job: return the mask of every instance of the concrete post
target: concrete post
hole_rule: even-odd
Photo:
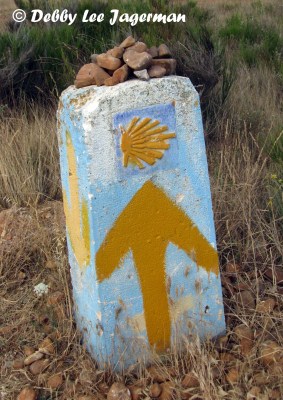
[[[67,235],[77,324],[83,332],[87,347],[97,361],[102,365],[122,366],[139,361],[149,361],[154,351],[163,352],[170,346],[179,346],[182,342],[196,334],[201,337],[214,336],[225,331],[225,324],[208,174],[199,98],[189,78],[171,76],[148,81],[131,80],[113,87],[100,87],[92,86],[76,90],[72,85],[62,93],[58,114],[58,124],[64,205],[67,224]]]

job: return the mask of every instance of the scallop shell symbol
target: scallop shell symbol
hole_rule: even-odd
[[[154,165],[157,159],[161,159],[163,156],[165,151],[169,149],[170,145],[166,140],[177,137],[174,132],[164,133],[168,131],[168,125],[160,126],[160,121],[156,120],[152,121],[152,118],[145,118],[140,121],[140,117],[134,117],[125,130],[120,124],[120,129],[122,134],[121,139],[121,149],[123,153],[123,166],[127,168],[129,163],[136,165],[141,169],[146,167],[142,162],[142,161],[150,165]]]

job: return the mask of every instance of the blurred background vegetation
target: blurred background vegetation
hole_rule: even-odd
[[[23,99],[46,104],[57,98],[63,89],[72,84],[76,73],[82,64],[89,62],[90,55],[95,52],[99,53],[122,40],[125,35],[130,33],[143,40],[150,46],[164,41],[169,42],[178,62],[177,74],[189,77],[200,92],[205,120],[208,133],[213,134],[218,127],[219,113],[230,117],[232,112],[234,123],[245,122],[264,129],[281,130],[282,126],[280,115],[283,100],[278,96],[282,89],[283,77],[283,66],[282,5],[278,2],[247,1],[238,5],[229,2],[220,9],[214,10],[214,16],[211,11],[199,6],[194,1],[168,2],[164,0],[130,1],[117,2],[112,0],[108,1],[74,0],[57,1],[17,0],[16,5],[27,12],[28,18],[24,24],[8,22],[6,31],[0,35],[0,98],[3,105],[14,105]],[[187,14],[187,23],[165,24],[141,23],[131,28],[128,23],[121,23],[111,26],[106,17],[103,23],[82,23],[82,15],[86,9],[98,14],[102,12],[109,16],[112,8],[119,8],[120,12],[135,13],[161,12],[168,15],[171,11]],[[67,8],[70,12],[78,14],[75,23],[69,26],[65,22],[30,24],[30,10],[39,8],[46,12],[51,12],[57,8]],[[266,97],[266,91],[272,91],[271,96],[275,94],[276,105],[273,98],[267,110],[268,100],[261,99],[260,107],[254,107],[255,91],[261,96]],[[239,93],[239,81],[246,80],[241,86],[242,98],[249,96],[245,101],[234,101],[235,92]],[[219,22],[216,12],[223,17]]]
[[[20,25],[8,19],[0,29],[0,115],[2,152],[0,158],[0,207],[35,204],[46,199],[60,198],[60,182],[55,120],[57,101],[61,91],[73,83],[76,73],[83,64],[89,62],[91,53],[99,53],[122,41],[130,33],[150,46],[167,42],[177,60],[177,74],[189,77],[200,94],[207,146],[218,237],[225,245],[224,254],[229,254],[236,241],[254,250],[254,242],[261,246],[268,246],[272,236],[273,247],[278,248],[281,238],[270,226],[281,226],[283,217],[283,177],[282,173],[283,155],[283,31],[283,9],[281,0],[202,0],[196,1],[134,0],[116,1],[66,0],[60,1],[16,0],[16,6],[25,10],[29,16],[32,9],[38,8],[50,12],[58,8],[79,14],[74,24],[69,26],[64,23],[45,23],[31,24],[28,20]],[[89,9],[91,13],[103,13],[107,16],[113,8],[118,8],[121,13],[185,13],[188,22],[167,24],[139,23],[133,27],[126,23],[121,23],[111,26],[106,17],[104,23],[81,23],[84,9]]]

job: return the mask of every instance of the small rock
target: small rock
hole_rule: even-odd
[[[148,81],[150,78],[148,73],[146,69],[145,69],[138,71],[134,71],[134,74],[138,79]]]
[[[50,322],[50,320],[48,315],[46,314],[40,314],[38,317],[38,322],[43,325],[51,323]]]
[[[272,312],[276,304],[275,300],[273,298],[269,298],[265,300],[264,300],[257,304],[256,309],[257,312],[262,313],[268,313]]]
[[[20,358],[21,359],[16,359],[14,360],[12,366],[14,367],[12,368],[18,370],[24,368],[24,359]]]
[[[154,383],[150,386],[149,391],[149,396],[153,398],[156,398],[160,396],[162,390],[161,386],[157,383]]]
[[[253,382],[257,385],[265,385],[269,383],[270,381],[270,377],[264,372],[266,371],[261,371],[261,372],[254,374],[252,378]]]
[[[253,340],[245,339],[241,339],[239,344],[240,348],[240,350],[241,354],[245,356],[249,355],[252,351],[254,344]]]
[[[116,85],[120,83],[118,78],[116,76],[116,78],[113,76],[105,80],[105,85],[108,86],[112,86]]]
[[[28,365],[30,365],[35,362],[42,359],[44,356],[43,352],[37,351],[35,352],[29,356],[24,360],[24,364],[27,366]]]
[[[153,59],[152,61],[152,65],[158,65],[165,68],[166,70],[166,75],[174,74],[176,69],[176,60],[174,59]]]
[[[91,63],[90,64],[86,64],[78,71],[74,84],[76,88],[81,88],[87,86],[96,84],[95,83],[95,64]]]
[[[277,389],[270,389],[268,392],[269,400],[278,400],[282,399],[281,394],[281,392]]]
[[[98,54],[95,54],[95,53],[91,55],[90,58],[90,59],[92,63],[96,63]]]
[[[55,306],[54,304],[53,310],[56,315],[56,317],[58,321],[62,321],[66,319],[66,310],[62,304],[56,304]]]
[[[239,381],[240,377],[239,371],[235,368],[231,368],[226,375],[226,379],[229,384],[232,385],[236,384]]]
[[[227,263],[225,267],[225,270],[227,274],[234,274],[232,275],[239,273],[241,271],[241,267],[238,264],[234,263],[230,262],[232,263]]]
[[[116,46],[115,48],[114,46],[114,48],[107,51],[106,54],[110,54],[111,56],[115,58],[120,58],[118,59],[122,58],[124,51],[125,50],[121,47]]]
[[[158,48],[156,46],[152,46],[149,50],[148,48],[148,52],[152,57],[153,58],[158,58],[159,54],[158,52]]]
[[[7,326],[0,327],[0,335],[3,336],[10,334],[12,330],[13,331],[15,328],[15,326],[11,324],[9,325],[5,325]]]
[[[55,349],[53,343],[50,338],[46,337],[40,344],[39,347],[39,351],[43,353],[48,355],[49,354],[53,354],[55,353]]]
[[[27,387],[23,389],[22,390],[19,395],[18,394],[17,400],[35,400],[37,399],[37,395],[36,391],[32,388],[31,387]]]
[[[51,270],[55,270],[57,266],[55,262],[52,260],[47,260],[45,266],[46,268]]]
[[[47,368],[49,364],[49,360],[47,359],[42,359],[37,361],[36,361],[30,365],[29,370],[30,368],[30,372],[34,375],[37,375],[41,373]]]
[[[227,290],[231,297],[232,296],[234,295],[234,286],[231,281],[229,277],[223,275],[221,278],[221,283],[223,287]]]
[[[222,352],[224,353],[220,353],[219,357],[221,361],[225,363],[229,363],[233,361],[235,361],[235,357],[231,354],[227,352]]]
[[[234,290],[237,291],[248,291],[250,290],[250,286],[247,283],[243,282],[238,282],[240,283],[236,283],[234,286]]]
[[[49,378],[49,374],[46,372],[47,373],[42,373],[37,376],[37,386],[42,386],[46,387],[48,378]]]
[[[26,274],[22,271],[19,271],[19,272],[17,276],[20,281],[24,280],[26,278]]]
[[[99,66],[106,69],[111,70],[115,70],[121,67],[122,63],[120,59],[112,56],[109,54],[103,53],[98,56],[96,61],[98,65]]]
[[[258,396],[260,396],[261,392],[260,388],[257,386],[253,386],[249,391],[247,394],[247,400],[258,399]]]
[[[60,291],[56,291],[48,297],[47,302],[48,305],[54,305],[59,303],[63,301],[65,296],[63,295],[65,294]],[[96,65],[94,64],[90,64],[94,66]],[[95,67],[93,70],[94,71]],[[95,84],[94,82],[93,84]]]
[[[269,364],[268,367],[268,371],[271,375],[276,376],[281,376],[283,373],[283,358],[278,362],[277,362],[274,364]]]
[[[54,341],[61,340],[62,338],[62,333],[57,329],[53,330],[55,329],[53,329],[52,333],[48,335],[49,338]]]
[[[270,340],[267,341],[261,344],[260,353],[260,358],[262,362],[265,366],[267,366],[271,364],[275,364],[275,363],[280,361],[280,360],[283,356],[283,347],[279,346],[277,342]]]
[[[105,396],[107,396],[107,395],[109,391],[109,386],[104,382],[102,382],[98,384],[98,386],[99,392]]]
[[[139,53],[146,52],[147,50],[147,45],[145,43],[141,42],[136,42],[135,44],[127,48],[129,49],[126,50],[133,50]]]
[[[199,387],[199,381],[195,374],[192,372],[188,372],[184,377],[182,381],[182,384],[183,388],[192,388]]]
[[[131,400],[131,395],[130,391],[123,383],[117,382],[112,384],[107,395],[107,400]]]
[[[125,63],[124,65],[115,71],[113,75],[114,79],[119,81],[119,83],[121,83],[127,80],[129,73],[129,68]]]
[[[139,53],[133,50],[128,50],[123,54],[123,59],[127,65],[131,68],[135,70],[141,70],[145,69],[151,65],[152,59],[151,55],[146,52]]]
[[[25,346],[23,349],[23,351],[26,357],[27,357],[33,354],[34,352],[35,354],[35,349],[33,347],[29,346]]]
[[[95,378],[95,373],[92,368],[88,368],[90,369],[83,368],[79,375],[79,381],[83,386],[88,384],[92,384]],[[107,390],[106,393],[108,392]]]
[[[158,49],[159,57],[172,57],[172,56],[171,52],[166,44],[161,44]]]
[[[128,36],[120,45],[119,47],[126,48],[135,44],[136,40],[131,36]]]
[[[131,385],[127,387],[130,391],[132,400],[139,400],[143,397],[143,393],[142,388],[143,387],[135,385]]]
[[[265,271],[264,275],[269,279],[272,281],[275,280],[277,284],[283,284],[283,271],[282,267],[270,267]]]
[[[166,69],[163,67],[159,65],[154,65],[149,68],[148,73],[150,78],[160,78],[166,75]]]
[[[147,367],[149,368],[147,370],[153,382],[162,383],[166,381],[168,377],[164,371],[156,366],[152,365],[154,366]]]
[[[255,307],[255,296],[250,291],[246,290],[243,291],[238,293],[236,293],[235,298],[237,309],[239,312],[242,308],[249,309],[254,309]]]
[[[174,366],[170,367],[168,366],[166,369],[166,373],[168,374],[168,380],[170,380],[169,376],[170,377],[175,378],[177,378],[178,374],[178,372]]]
[[[44,333],[49,335],[50,334],[52,333],[54,329],[51,324],[48,324],[48,323],[44,325],[43,328]]]
[[[250,328],[243,324],[239,325],[234,328],[234,332],[238,339],[246,339],[253,340],[254,336],[254,334],[252,330]]]
[[[161,393],[159,397],[160,400],[169,400],[173,399],[174,395],[174,384],[171,382],[165,382],[160,384],[162,392]]]
[[[189,391],[185,390],[180,390],[179,392],[181,400],[190,400],[192,397],[192,395]]]
[[[217,348],[221,351],[224,351],[228,349],[229,348],[228,343],[228,339],[229,339],[227,335],[223,335],[225,336],[219,336],[217,339],[216,344]]]
[[[212,378],[215,379],[219,379],[222,375],[221,369],[217,366],[213,366],[211,369]]]
[[[52,389],[56,389],[60,386],[61,386],[63,382],[63,378],[61,372],[50,377],[47,382],[47,386]]]

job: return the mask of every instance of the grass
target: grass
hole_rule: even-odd
[[[227,20],[226,24],[219,32],[220,37],[226,41],[230,41],[237,49],[235,56],[238,60],[242,60],[249,66],[254,66],[258,64],[258,59],[262,62],[271,63],[277,67],[281,72],[281,62],[280,64],[281,57],[280,53],[283,43],[279,33],[273,27],[267,27],[260,23],[248,17],[244,18],[238,14],[235,14]]]
[[[268,186],[275,178],[269,176],[268,159],[259,147],[250,148],[251,136],[246,130],[230,141],[229,123],[223,135],[221,148],[211,148],[208,152],[216,226],[221,264],[227,328],[227,336],[216,343],[208,342],[201,345],[198,341],[187,343],[182,354],[173,350],[155,363],[162,378],[174,386],[174,398],[189,398],[189,394],[204,399],[244,399],[253,386],[259,386],[262,395],[275,394],[282,396],[283,390],[279,364],[265,365],[261,359],[262,349],[267,340],[273,340],[283,347],[282,298],[279,285],[265,278],[264,273],[269,267],[278,268],[282,263],[282,236],[279,218],[274,215],[273,209],[268,203]],[[8,399],[13,399],[23,386],[28,385],[38,388],[40,399],[58,398],[63,399],[76,399],[84,395],[91,395],[102,399],[113,382],[121,381],[128,385],[142,386],[143,398],[147,397],[151,383],[157,379],[156,373],[150,373],[143,365],[122,375],[98,369],[80,343],[80,334],[76,330],[72,315],[72,299],[66,248],[62,203],[51,201],[38,206],[19,209],[15,208],[5,211],[5,233],[1,235],[1,276],[0,285],[1,297],[5,300],[1,304],[1,341],[2,391]],[[47,335],[52,341],[56,349],[55,353],[48,357],[50,364],[46,371],[38,376],[31,375],[27,369],[17,370],[13,368],[14,359],[23,358],[26,345],[36,349]],[[274,299],[276,305],[272,312],[260,312],[256,306],[242,306],[239,295],[243,289],[250,292],[257,307],[264,299]],[[243,324],[252,331],[251,345],[247,351],[239,341],[236,328]],[[55,373],[62,373],[63,382],[58,391],[48,390],[47,379]],[[194,372],[199,382],[194,388],[186,389],[182,383],[184,377],[187,372]],[[32,288],[41,282],[49,285],[49,293],[38,298]],[[60,302],[51,303],[52,296],[60,290],[62,294]],[[236,370],[238,375],[237,379],[233,384],[229,380]],[[238,272],[231,272],[231,264],[236,263]]]
[[[0,52],[2,56],[0,60],[0,98],[4,104],[13,104],[24,94],[25,98],[40,101],[48,101],[51,96],[57,95],[67,86],[73,83],[75,74],[81,65],[89,61],[90,55],[94,52],[101,52],[112,43],[118,43],[126,34],[131,32],[151,45],[160,42],[165,38],[174,41],[179,40],[183,42],[185,38],[195,42],[209,41],[209,33],[206,28],[207,13],[197,8],[194,2],[190,1],[185,4],[175,5],[176,11],[187,14],[187,21],[185,26],[177,24],[149,24],[150,30],[144,23],[132,28],[125,23],[120,23],[112,27],[107,20],[111,9],[119,7],[121,13],[125,12],[132,13],[137,12],[141,13],[162,11],[169,14],[171,9],[164,0],[149,0],[142,3],[126,1],[120,4],[113,0],[106,3],[102,0],[95,3],[88,0],[77,2],[71,2],[70,8],[78,14],[75,23],[70,26],[60,23],[48,25],[44,24],[31,24],[25,23],[18,27],[12,24],[9,31],[0,34]],[[85,8],[96,13],[104,12],[106,16],[104,23],[82,23],[81,19]],[[17,6],[25,9],[28,15],[30,10],[34,8],[34,1],[17,1]],[[62,7],[69,4],[70,2],[60,2]],[[45,8],[49,9],[50,2],[45,2]]]
[[[0,18],[0,32],[1,32],[5,31],[6,27],[6,25],[9,21],[11,17],[13,10],[15,10],[16,7],[13,1],[14,0],[0,0],[0,11],[1,9]]]
[[[34,205],[44,200],[57,198],[60,193],[59,165],[56,132],[55,112],[53,108],[46,112],[43,108],[35,106],[23,106],[20,111],[10,111],[4,108],[0,114],[1,126],[1,143],[3,147],[0,156],[0,207],[9,207],[15,204],[20,206],[25,205]]]
[[[174,388],[163,400],[212,399],[283,399],[282,371],[283,327],[282,285],[276,278],[276,271],[282,271],[283,244],[282,107],[282,72],[280,68],[280,44],[283,38],[280,22],[280,1],[256,1],[200,0],[190,13],[190,30],[171,31],[166,29],[138,27],[134,34],[154,43],[167,38],[178,61],[178,74],[191,77],[201,96],[219,254],[228,334],[216,342],[207,341],[201,344],[197,340],[187,344],[181,354],[174,349],[154,365],[162,377],[142,366],[119,375],[110,370],[100,371],[81,344],[81,338],[72,316],[72,297],[65,239],[65,226],[61,198],[54,100],[62,87],[71,81],[76,68],[88,58],[89,53],[121,38],[130,30],[124,26],[110,34],[98,30],[99,41],[89,40],[94,33],[89,26],[74,42],[69,29],[55,26],[41,32],[36,42],[37,29],[28,28],[0,35],[0,45],[12,49],[2,64],[2,104],[0,108],[0,209],[0,279],[0,340],[1,396],[6,400],[14,399],[25,384],[38,390],[38,399],[99,400],[105,399],[112,383],[118,381],[141,388],[141,399],[148,399],[151,382],[165,380]],[[50,362],[45,372],[34,377],[26,367],[17,371],[13,366],[14,361],[25,357],[26,345],[36,349],[47,335],[55,346],[54,355],[46,356]],[[264,361],[263,353],[270,340],[277,342],[281,359],[269,364]],[[64,381],[57,391],[48,389],[48,378],[55,373],[61,373]],[[49,294],[36,297],[33,289],[40,281],[49,285]],[[186,388],[182,378],[189,372],[194,373],[198,380],[194,387]],[[237,332],[243,325],[250,330],[250,340],[243,340]],[[265,311],[260,307],[265,299],[273,303],[272,309]],[[7,72],[17,88],[14,93],[8,85]],[[30,76],[37,68],[39,58],[42,65],[38,75]],[[249,305],[242,300],[248,293],[253,302]],[[54,301],[54,295],[61,291],[60,301]],[[17,95],[22,95],[22,102],[14,101]],[[19,105],[11,109],[6,103]],[[65,44],[59,53],[61,39]],[[30,102],[32,96],[41,102]],[[28,54],[31,42],[35,47]],[[48,97],[36,95],[43,91]],[[122,7],[130,7],[127,1]]]
[[[254,386],[258,386],[263,396],[273,395],[282,396],[281,365],[264,365],[261,360],[261,354],[264,344],[271,339],[283,347],[282,303],[281,286],[265,278],[264,271],[269,268],[279,268],[282,264],[282,217],[269,199],[282,196],[282,180],[273,173],[277,163],[272,163],[265,149],[270,137],[260,146],[247,128],[236,133],[231,131],[235,125],[227,120],[219,141],[208,147],[208,156],[217,236],[221,265],[227,327],[227,336],[216,343],[208,342],[201,345],[198,341],[187,343],[183,353],[179,354],[174,349],[164,358],[156,361],[156,367],[165,380],[174,386],[174,398],[189,398],[189,394],[205,399],[244,399]],[[13,207],[4,212],[5,229],[0,234],[0,294],[4,300],[1,304],[0,336],[2,352],[0,361],[2,372],[1,390],[5,395],[4,399],[13,400],[24,385],[38,388],[40,399],[79,399],[79,396],[90,395],[103,399],[112,383],[118,380],[142,388],[143,398],[147,398],[151,383],[157,379],[155,374],[150,374],[144,366],[139,366],[138,370],[125,371],[125,375],[118,375],[112,371],[102,371],[97,368],[80,342],[80,334],[76,329],[72,315],[72,296],[66,250],[63,209],[60,201],[46,201],[39,205],[28,192],[19,192],[9,203],[30,204],[28,208]],[[17,188],[29,176],[33,178],[34,187],[31,191],[40,196],[43,190],[38,189],[36,177],[39,158],[51,168],[58,166],[57,151],[54,145],[54,114],[36,108],[29,120],[18,113],[5,118],[8,127],[19,127],[14,137],[21,141],[25,138],[25,152],[18,146],[13,146],[5,161],[12,181]],[[34,377],[26,369],[18,370],[13,369],[13,360],[23,358],[26,345],[36,349],[47,335],[56,347],[55,355],[49,356],[50,364],[45,373]],[[239,295],[243,288],[251,293],[255,303],[259,305],[262,300],[273,298],[277,304],[271,313],[257,311],[256,306],[243,307]],[[236,328],[243,324],[251,329],[253,338],[251,347],[246,354],[236,333]],[[48,389],[47,379],[55,373],[62,373],[63,382],[58,391]],[[182,382],[187,372],[193,372],[200,382],[195,388],[185,389]],[[48,284],[50,293],[38,299],[32,288],[41,282]],[[35,170],[31,170],[25,156],[32,142],[36,156],[33,163]],[[58,291],[63,294],[60,303],[51,304],[50,298]],[[39,131],[39,143],[31,141],[28,137],[29,131],[32,138]],[[236,262],[238,270],[236,276],[228,266]],[[58,175],[51,183],[59,190]],[[228,382],[236,371],[238,378],[234,383]],[[57,168],[52,171],[51,176],[56,177]],[[15,159],[21,162],[20,168]],[[8,136],[13,136],[11,129]],[[4,190],[9,193],[9,186]]]

